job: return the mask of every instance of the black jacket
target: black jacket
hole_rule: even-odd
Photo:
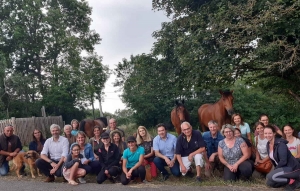
[[[107,170],[111,167],[114,166],[119,166],[119,163],[121,156],[119,153],[119,149],[115,144],[111,143],[107,152],[105,149],[104,143],[95,153],[98,157],[99,155],[99,161],[101,165],[101,168]]]
[[[72,159],[72,154],[69,154],[67,157],[67,158],[64,164],[64,167],[67,169],[71,168],[76,162],[79,162],[79,168],[82,168],[83,166],[82,162],[81,164],[81,159],[84,157],[80,154],[79,153],[79,158],[77,159]]]
[[[291,167],[293,170],[300,169],[300,163],[294,157],[288,149],[287,145],[288,141],[281,138],[275,138],[274,143],[273,154],[274,158],[278,163],[278,165],[271,159],[272,162],[275,167],[275,169],[285,167]],[[267,144],[267,147],[268,157],[270,152],[269,149],[269,141]]]

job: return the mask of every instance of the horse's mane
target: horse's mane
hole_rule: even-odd
[[[184,108],[186,108],[184,104],[180,103],[177,104],[179,105],[175,105],[175,108],[177,108],[181,106]]]
[[[225,97],[232,95],[231,91],[229,90],[224,90],[223,93],[223,95],[227,96]]]

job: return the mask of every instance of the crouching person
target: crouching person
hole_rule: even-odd
[[[128,148],[124,151],[123,156],[123,161],[122,168],[123,172],[121,175],[121,184],[126,185],[132,180],[136,177],[140,177],[141,181],[143,182],[145,178],[146,173],[145,166],[143,166],[144,154],[145,152],[143,147],[138,147],[137,144],[135,137],[131,136],[129,136],[127,140],[128,146]]]
[[[99,157],[99,161],[101,165],[101,170],[97,176],[97,183],[101,184],[107,179],[114,183],[117,176],[121,171],[120,164],[119,165],[120,158],[119,149],[115,144],[111,143],[109,133],[105,132],[101,134],[101,140],[103,144],[101,145],[99,149],[95,151],[95,154]]]
[[[176,147],[176,151],[177,159],[180,165],[180,171],[184,177],[187,173],[192,174],[191,164],[193,160],[195,161],[197,175],[195,180],[201,182],[200,174],[201,172],[201,168],[204,164],[203,160],[203,156],[201,153],[205,152],[205,143],[200,132],[192,129],[192,126],[187,122],[183,122],[181,125],[182,134],[178,136]]]
[[[67,157],[66,161],[63,167],[63,175],[66,180],[72,185],[78,185],[78,183],[74,181],[78,178],[83,177],[87,174],[86,173],[85,169],[83,169],[83,165],[81,162],[81,158],[82,160],[83,156],[84,155],[80,154],[80,146],[76,143],[71,146],[70,151],[71,152]]]
[[[62,176],[62,168],[61,170],[64,161],[68,154],[69,147],[69,143],[67,138],[60,136],[60,126],[56,124],[52,124],[50,127],[50,131],[52,135],[52,137],[47,139],[44,145],[43,149],[41,153],[41,158],[39,159],[35,162],[37,167],[41,172],[47,176],[47,179],[43,182],[52,182],[55,180],[55,176],[60,177]]]

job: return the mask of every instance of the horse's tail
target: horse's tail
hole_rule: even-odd
[[[82,120],[80,123],[80,128],[79,126],[80,131],[83,131],[84,133],[85,129],[85,122],[86,124],[85,120]]]
[[[100,117],[96,119],[99,120],[103,122],[106,128],[108,125],[107,118],[105,117]]]

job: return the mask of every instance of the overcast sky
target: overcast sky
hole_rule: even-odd
[[[155,31],[161,29],[161,23],[169,20],[162,11],[158,12],[154,12],[152,9],[152,0],[88,0],[89,4],[93,8],[92,17],[92,23],[91,28],[97,31],[102,39],[101,45],[96,46],[96,52],[103,57],[103,64],[108,65],[110,69],[114,69],[118,62],[122,62],[122,58],[129,58],[131,54],[135,55],[143,53],[149,53],[155,39],[152,38],[151,34]],[[115,78],[112,74],[105,86],[105,98],[102,104],[103,111],[113,113],[118,109],[124,109],[125,107],[120,98],[120,92],[116,92],[117,88],[112,87]],[[99,102],[95,103],[95,108],[99,108]]]

